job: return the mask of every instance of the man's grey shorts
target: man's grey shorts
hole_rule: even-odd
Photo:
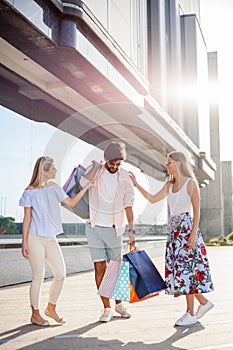
[[[86,233],[87,239],[91,254],[93,262],[107,261],[108,262],[111,260],[117,260],[121,258],[122,252],[122,236],[118,237],[116,235],[115,228],[111,227],[104,227],[98,226],[92,227],[88,222],[86,225]]]

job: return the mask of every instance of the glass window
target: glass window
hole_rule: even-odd
[[[109,14],[109,26],[108,30],[111,35],[117,42],[128,56],[130,57],[131,39],[130,35],[131,33],[131,15],[130,0],[120,0],[114,1],[110,1]]]
[[[51,15],[49,8],[45,5],[44,4],[44,8],[40,7],[35,1],[31,0],[6,0],[9,2],[24,16],[29,20],[43,32],[49,37],[51,38],[51,30],[48,25],[49,18]]]
[[[103,0],[99,1],[87,0],[85,2],[87,6],[93,14],[109,33],[116,43],[124,52],[143,75],[147,79],[147,4],[146,0]]]
[[[99,21],[107,30],[108,27],[108,14],[109,0],[97,0],[99,1],[93,0],[85,0],[84,2],[94,15]]]

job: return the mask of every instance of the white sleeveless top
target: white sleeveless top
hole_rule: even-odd
[[[188,178],[183,185],[179,191],[174,193],[172,191],[173,185],[170,186],[168,197],[168,203],[170,211],[170,215],[172,216],[179,215],[179,214],[187,212],[192,216],[192,208],[191,197],[188,193],[187,191],[187,187],[188,183],[191,178]]]

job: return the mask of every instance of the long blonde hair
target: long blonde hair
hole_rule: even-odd
[[[177,151],[173,151],[168,154],[168,157],[172,158],[175,162],[181,161],[180,162],[180,170],[182,175],[188,177],[192,178],[196,183],[198,183],[196,177],[194,173],[191,165],[188,161],[185,155],[181,152]],[[169,174],[169,181],[173,183],[175,182],[175,179],[173,175],[171,174]]]
[[[34,187],[34,188],[42,186],[44,181],[44,171],[49,171],[49,170],[54,163],[54,161],[52,158],[43,156],[39,158],[38,158],[36,162],[34,167],[32,176],[29,184],[28,187]]]

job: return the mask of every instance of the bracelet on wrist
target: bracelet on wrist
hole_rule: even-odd
[[[128,229],[128,233],[131,232],[134,234],[135,234],[135,230],[133,229]]]

